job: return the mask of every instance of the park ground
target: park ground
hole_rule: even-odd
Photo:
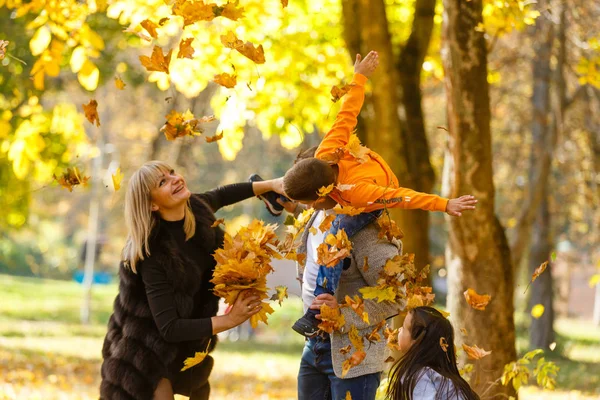
[[[83,289],[77,283],[0,275],[0,400],[14,399],[39,400],[64,399],[97,399],[100,380],[101,347],[116,290],[116,285],[94,287],[91,324],[83,326],[78,322]],[[301,312],[301,302],[297,297],[285,300],[282,307],[275,306],[275,313],[269,318],[269,326],[259,326],[253,341],[222,341],[213,354],[216,362],[211,379],[212,399],[296,399],[296,377],[303,341],[289,327]],[[557,390],[543,392],[532,386],[527,386],[520,391],[520,399],[577,400],[600,399],[600,329],[589,322],[570,319],[559,319],[556,324],[558,337],[556,350],[545,355],[561,367],[557,380]],[[523,353],[527,346],[525,318],[517,318],[519,353]]]

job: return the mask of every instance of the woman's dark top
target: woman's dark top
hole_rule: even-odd
[[[212,323],[211,318],[180,318],[177,311],[172,286],[167,277],[164,269],[150,256],[143,264],[140,272],[145,288],[151,312],[155,322],[165,340],[169,342],[180,342],[196,340],[212,336]],[[198,315],[196,308],[201,304],[202,298],[212,287],[211,282],[213,269],[202,261],[211,256],[200,242],[201,237],[196,235],[186,241],[183,226],[184,220],[176,221],[166,221],[161,219],[159,222],[170,234],[179,247],[180,251],[199,267],[202,275],[200,288],[194,295],[194,301],[195,307],[191,317]],[[223,207],[254,196],[251,182],[223,186],[198,195],[203,200],[215,211]]]

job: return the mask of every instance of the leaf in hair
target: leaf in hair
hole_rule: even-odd
[[[440,341],[439,342],[440,346],[445,353],[447,353],[448,349],[448,344],[445,338],[446,337],[440,337]]]

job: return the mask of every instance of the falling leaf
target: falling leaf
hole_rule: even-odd
[[[97,109],[98,104],[96,100],[92,99],[91,99],[89,103],[86,105],[87,104],[82,104],[84,112],[86,118],[90,123],[95,124],[98,128],[100,125],[100,121]]]
[[[544,261],[539,267],[535,269],[534,273],[533,273],[531,282],[534,282],[546,269],[548,265],[548,261]]]
[[[82,184],[82,185],[86,185],[90,177],[82,176],[77,167],[69,167],[63,174],[59,179],[56,175],[53,175],[53,178],[63,187],[69,190],[69,192],[72,192],[74,186]]]
[[[209,143],[215,142],[221,140],[223,137],[224,133],[222,130],[221,133],[218,134],[210,137],[205,137],[206,142]]]
[[[365,335],[365,339],[371,343],[375,343],[380,341],[381,340],[381,336],[379,332],[385,325],[386,324],[386,320],[385,319],[379,322],[369,333]]]
[[[445,338],[446,337],[440,337],[440,341],[439,342],[440,346],[445,353],[447,353],[448,349],[448,345],[449,346]]]
[[[552,252],[551,255],[551,261],[554,262],[555,262],[557,257],[556,252]]]
[[[342,378],[344,378],[351,368],[360,365],[366,356],[365,352],[361,350],[354,352],[351,357],[347,360],[344,361],[342,365]]]
[[[341,214],[346,215],[355,216],[363,212],[364,212],[365,208],[355,208],[351,206],[343,206],[339,204],[337,204],[333,209],[333,211],[337,214]]]
[[[477,310],[483,311],[491,299],[491,295],[480,295],[475,292],[475,290],[469,288],[464,292],[464,296],[468,304],[473,308]]]
[[[188,136],[192,136],[203,133],[203,130],[199,124],[209,122],[215,120],[214,116],[206,116],[199,119],[195,118],[193,114],[188,110],[182,114],[172,109],[169,114],[164,117],[168,120],[160,130],[169,141],[174,140],[179,137]]]
[[[120,167],[114,172],[116,173],[112,174],[112,179],[114,190],[117,191],[120,189],[122,180],[124,176],[122,172],[121,171]]]
[[[356,134],[352,133],[349,140],[347,145],[345,147],[352,156],[361,164],[369,160],[369,156],[368,155],[370,150],[366,147],[361,145],[360,141]]]
[[[247,81],[246,85],[249,90],[252,91],[252,88],[249,81],[248,83]]]
[[[363,339],[359,333],[359,332],[356,326],[352,325],[348,333],[348,338],[350,341],[353,347],[357,350],[363,350],[364,348],[364,344]]]
[[[357,295],[356,294],[353,298],[347,295],[345,297],[345,303],[341,306],[345,307],[349,307],[367,324],[369,324],[368,314],[365,310],[365,306],[362,298]]]
[[[340,147],[341,148],[338,148],[332,152],[324,154],[319,156],[319,159],[328,163],[332,165],[338,164],[340,160],[344,157],[345,153],[345,152],[344,148]]]
[[[349,390],[348,392],[347,390],[346,395],[344,400],[352,400],[351,392]],[[281,1],[286,1],[287,4],[287,0],[283,0]]]
[[[151,37],[156,39],[157,38],[157,34],[156,30],[159,26],[153,22],[147,19],[143,21],[140,24],[148,33]]]
[[[363,272],[367,272],[369,270],[368,257],[369,256],[366,256],[364,257]]]
[[[460,331],[466,336],[468,336],[468,333],[466,329],[464,328],[460,328]]]
[[[330,92],[332,97],[331,99],[334,103],[338,101],[342,97],[355,85],[353,84],[348,84],[341,87],[334,86],[332,87]]]
[[[443,316],[443,317],[447,319],[450,315],[450,312],[449,312],[439,309],[436,308],[436,310],[440,312]]]
[[[341,260],[349,256],[352,249],[352,245],[346,234],[344,229],[339,229],[336,235],[330,234],[325,238],[325,242],[320,244],[317,249],[317,261],[320,265],[324,265],[327,267],[333,267]]]
[[[211,226],[211,228],[214,228],[220,225],[224,225],[224,219],[222,218],[220,219],[216,219],[214,223]]]
[[[191,45],[191,42],[195,39],[193,38],[189,38],[187,39],[183,39],[180,41],[178,54],[176,58],[184,58],[193,59],[194,49]]]
[[[352,347],[352,345],[350,344],[344,347],[340,348],[339,352],[343,355],[347,354],[351,351]]]
[[[555,350],[557,344],[555,343],[557,342],[552,342],[549,346],[550,350],[553,351]]]
[[[384,301],[394,301],[396,297],[396,293],[393,287],[380,288],[378,287],[371,287],[367,286],[369,287],[364,287],[358,290],[362,293],[364,299],[377,299],[377,302],[380,303]]]
[[[201,363],[206,357],[208,353],[208,349],[210,345],[211,340],[209,338],[209,341],[207,345],[207,349],[203,352],[195,352],[195,353],[194,357],[189,357],[184,360],[184,367],[180,371],[184,371],[192,367]]]
[[[158,25],[162,27],[164,24],[170,20],[168,17],[164,17],[159,20]]]
[[[326,187],[324,186],[318,189],[317,193],[319,197],[324,197],[328,195],[334,189],[334,185],[333,183]]]
[[[387,325],[384,331],[384,336],[386,340],[386,343],[387,347],[393,350],[398,350],[399,352],[400,348],[398,342],[398,332],[399,328],[393,330],[388,327]]]
[[[187,26],[200,21],[210,21],[215,18],[214,9],[216,8],[214,3],[206,4],[202,1],[196,1],[178,0],[173,4],[172,13],[174,15],[183,17],[183,28]]]
[[[281,0],[282,8],[286,8],[288,5],[288,1],[290,0]]]
[[[288,288],[285,286],[277,286],[275,287],[276,293],[274,293],[270,299],[271,300],[273,301],[278,300],[280,307],[282,303],[284,298],[288,298]]]
[[[492,351],[486,351],[483,349],[475,345],[471,347],[465,344],[462,345],[462,346],[467,355],[470,359],[478,360],[492,353],[490,352]]]
[[[0,41],[0,60],[2,60],[5,58],[6,50],[6,49],[10,42],[9,41],[1,40]]]
[[[540,304],[537,304],[532,307],[531,314],[533,318],[538,319],[544,314],[545,309],[544,305]]]
[[[325,232],[329,230],[332,226],[332,222],[335,220],[336,216],[335,214],[328,214],[323,220],[319,226],[318,228],[321,232]]]
[[[339,308],[332,308],[326,305],[327,304],[322,304],[320,308],[320,314],[321,322],[318,326],[318,328],[330,334],[331,334],[335,331],[338,331],[341,327],[345,325],[345,319]]]
[[[227,88],[233,88],[236,86],[237,82],[237,76],[235,75],[231,75],[227,73],[223,73],[215,75],[213,81],[218,84]]]
[[[395,361],[395,359],[391,356],[390,356],[383,362],[388,363],[394,363]]]
[[[264,64],[266,60],[265,61],[264,51],[262,45],[255,47],[253,43],[248,41],[235,49],[240,53],[257,64]]]
[[[116,88],[120,90],[124,90],[124,89],[126,85],[123,80],[119,77],[115,77],[115,84]]]
[[[229,31],[224,35],[220,35],[220,39],[222,44],[227,48],[236,49],[242,46],[243,46],[243,41],[239,40],[235,34],[231,31]]]
[[[147,71],[151,71],[164,72],[169,74],[169,65],[172,53],[172,48],[165,56],[162,50],[159,46],[154,46],[151,57],[143,56],[139,56],[140,61]]]
[[[222,9],[220,13],[220,16],[227,18],[234,21],[237,21],[238,19],[243,17],[244,9],[245,8],[236,8],[236,4],[234,3],[228,2]]]
[[[397,225],[395,221],[391,219],[385,212],[381,217],[378,218],[377,222],[380,228],[378,236],[379,239],[386,238],[391,242],[395,239],[400,240],[404,237],[404,233]]]

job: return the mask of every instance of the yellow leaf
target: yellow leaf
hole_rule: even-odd
[[[86,52],[84,47],[78,45],[73,51],[71,55],[70,62],[71,69],[73,73],[79,72],[84,64],[87,60]]]
[[[156,39],[157,35],[156,28],[158,28],[158,25],[151,21],[147,19],[146,19],[139,24],[148,32],[150,36]]]
[[[345,325],[345,316],[341,313],[339,308],[332,308],[326,305],[327,304],[322,304],[320,308],[320,314],[321,322],[318,326],[318,328],[330,334],[338,330]]]
[[[592,276],[589,281],[589,286],[592,288],[600,283],[600,274],[596,274]]]
[[[194,356],[195,357],[189,357],[184,360],[184,367],[180,371],[184,371],[195,366],[199,364],[205,359],[208,354],[208,349],[210,345],[210,339],[207,346],[207,349],[203,352],[196,352]]]
[[[51,40],[51,32],[49,28],[45,25],[39,28],[33,36],[29,44],[32,55],[37,56],[44,52],[50,44]]]
[[[112,174],[112,180],[115,192],[116,191],[118,191],[120,189],[122,180],[124,176],[122,172],[121,171],[120,167],[114,172],[116,173]]]
[[[351,392],[349,391],[346,392],[345,400],[352,400]],[[287,4],[287,0],[283,0],[281,1],[285,1],[286,5],[285,3],[284,8]]]
[[[151,57],[145,56],[139,56],[140,61],[147,71],[151,71],[164,72],[169,74],[169,66],[172,53],[172,49],[165,55],[162,50],[159,46],[154,46]]]
[[[193,38],[189,38],[187,39],[183,39],[180,41],[179,50],[177,57],[178,58],[184,58],[193,59],[194,49],[191,45],[191,42],[195,39]]]
[[[97,87],[99,80],[99,70],[97,66],[90,61],[86,60],[80,70],[77,76],[80,83],[86,90],[90,91],[94,91]]]
[[[377,302],[380,303],[384,301],[395,301],[396,293],[393,287],[380,288],[378,287],[365,287],[358,290],[362,293],[364,299],[377,299]]]
[[[309,231],[312,235],[316,235],[317,233],[317,229],[315,227],[311,227],[310,226]]]
[[[278,300],[280,307],[282,303],[284,298],[288,298],[288,294],[287,289],[289,289],[285,286],[277,286],[275,287],[276,293],[274,293],[270,299],[271,300]]]
[[[346,148],[353,157],[360,163],[364,163],[364,162],[368,161],[369,148],[362,146],[356,134],[352,133],[349,140],[348,145],[347,143]]]
[[[120,90],[124,90],[124,89],[126,85],[123,80],[119,77],[115,77],[115,84],[116,88]]]
[[[331,99],[334,103],[336,102],[342,97],[352,88],[353,84],[348,84],[340,87],[334,86],[333,86],[330,92],[332,97]]]
[[[241,46],[236,47],[236,50],[243,55],[257,64],[264,64],[266,60],[265,61],[264,51],[262,45],[258,45],[256,48],[251,42],[248,41]]]
[[[365,208],[355,208],[351,206],[342,206],[338,203],[333,209],[333,211],[337,214],[341,214],[353,216],[357,215],[363,212],[364,212]]]
[[[238,19],[243,17],[244,9],[245,8],[236,8],[236,4],[234,3],[228,2],[223,8],[221,12],[221,16],[230,19],[234,21],[237,21]]]
[[[10,42],[9,41],[1,40],[0,41],[0,60],[3,60],[5,57],[6,49]]]
[[[544,305],[540,304],[536,304],[536,305],[532,307],[531,314],[533,318],[538,319],[544,314],[545,309]]]
[[[333,183],[326,187],[322,187],[318,189],[317,193],[319,197],[324,197],[331,193],[334,188],[334,183]]]
[[[289,0],[281,0],[282,8],[286,8],[288,5]],[[348,400],[347,398],[346,400]]]
[[[321,223],[318,228],[321,232],[325,232],[329,230],[331,227],[333,221],[335,220],[336,216],[335,214],[330,214],[325,217]]]
[[[344,361],[342,365],[342,377],[343,379],[351,368],[357,366],[362,363],[362,362],[366,356],[366,355],[365,351],[359,350],[352,354],[352,355],[349,359]]]

